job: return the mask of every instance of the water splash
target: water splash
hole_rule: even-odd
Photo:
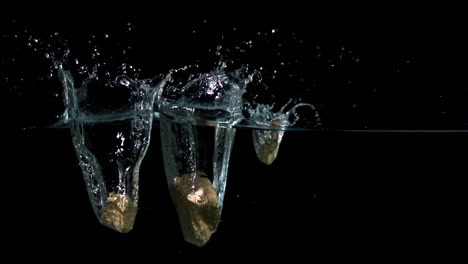
[[[275,111],[275,104],[270,105],[262,104],[258,104],[254,107],[251,103],[246,103],[245,107],[247,110],[247,120],[260,128],[269,129],[281,129],[286,130],[287,128],[296,126],[299,124],[303,125],[304,122],[311,123],[316,127],[321,127],[321,121],[319,112],[313,104],[305,103],[297,103],[297,100],[290,99],[287,103],[282,106],[279,110]],[[299,113],[301,108],[309,110],[306,115]]]
[[[76,86],[70,71],[66,70],[63,63],[59,61],[55,61],[64,92],[64,101],[66,109],[63,117],[69,121],[72,139],[87,188],[91,204],[97,217],[102,224],[121,232],[127,232],[131,230],[136,216],[136,208],[138,207],[139,169],[150,142],[153,121],[154,101],[157,95],[161,93],[162,87],[159,83],[155,85],[156,80],[137,80],[131,79],[126,76],[119,76],[109,84],[111,88],[106,89],[100,85],[95,70],[90,73],[80,86]],[[113,105],[118,113],[123,110],[129,117],[119,123],[108,126],[86,122],[89,115],[98,115],[102,112],[111,114],[113,109],[105,108]],[[118,103],[96,100],[101,95],[108,95],[109,89],[113,89],[113,93],[122,93],[114,98]],[[113,138],[117,140],[109,140]]]
[[[43,38],[30,37],[27,41],[29,48],[43,54],[43,58],[51,62],[50,70],[53,77],[57,72],[63,89],[64,110],[59,123],[66,124],[70,127],[73,142],[94,212],[101,223],[120,232],[128,232],[132,229],[138,206],[138,188],[139,168],[148,148],[154,116],[160,116],[161,137],[166,175],[173,200],[176,205],[186,241],[200,246],[205,244],[217,227],[223,206],[229,162],[237,126],[245,119],[245,98],[248,93],[259,93],[258,89],[250,92],[251,84],[263,83],[265,69],[256,65],[242,62],[251,50],[258,48],[258,39],[250,39],[235,47],[233,52],[221,44],[210,50],[210,61],[169,71],[167,75],[159,75],[152,79],[140,79],[141,69],[127,60],[131,46],[125,46],[119,52],[125,59],[119,59],[101,43],[112,43],[113,33],[89,35],[83,53],[67,41],[63,41],[58,49],[48,46],[41,48],[48,41]],[[257,108],[258,114],[252,112],[250,116],[256,119],[255,125],[263,127],[267,124],[273,129],[285,130],[299,119],[296,110],[301,107],[299,104],[287,111],[273,112],[273,108]],[[278,147],[284,131],[279,131],[276,139]],[[271,35],[279,35],[280,29],[269,29]],[[235,59],[225,54],[244,54]],[[274,78],[281,74],[275,70],[271,70]],[[60,38],[61,34],[51,34],[50,38]],[[287,66],[287,62],[281,61],[280,66]],[[193,227],[194,219],[199,225]],[[260,112],[265,116],[262,122]],[[129,24],[129,32],[134,30]]]
[[[196,72],[197,66],[189,66],[176,70],[171,71],[160,103],[163,112],[170,115],[175,115],[186,120],[192,120],[192,122],[214,121],[231,125],[235,124],[242,119],[243,96],[248,86],[252,81],[257,72],[249,72],[248,67],[243,67],[236,69],[232,69],[224,62],[220,61],[218,65],[212,70],[206,73],[202,73]]]
[[[199,73],[197,66],[185,67],[181,69],[172,71],[162,96],[159,109],[161,116],[160,120],[161,138],[166,175],[171,195],[179,216],[179,221],[186,241],[199,246],[206,244],[219,223],[223,204],[230,157],[236,129],[232,127],[242,120],[243,96],[254,77],[254,73],[249,73],[248,68],[244,67],[233,69],[221,58],[213,69],[205,73]]]
[[[262,127],[264,129],[253,129],[252,132],[253,143],[258,159],[266,165],[271,165],[277,157],[280,145],[283,139],[286,127],[292,127],[302,118],[297,112],[298,108],[305,107],[313,111],[313,118],[307,118],[307,120],[315,120],[316,125],[320,125],[320,117],[314,106],[311,104],[300,103],[293,106],[287,112],[286,110],[293,100],[291,100],[278,111],[276,112],[273,111],[274,105],[265,105],[261,104],[254,108],[248,109],[250,115],[249,120],[255,124]]]

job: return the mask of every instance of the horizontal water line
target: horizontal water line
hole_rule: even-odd
[[[338,132],[348,132],[353,133],[351,132],[362,133],[468,133],[467,129],[460,130],[450,129],[440,129],[442,130],[430,129],[427,130],[423,129],[371,129],[367,130],[359,129],[344,129],[342,130],[335,130]]]
[[[390,134],[403,133],[437,133],[441,134],[446,133],[468,133],[468,129],[344,129],[307,126],[308,127],[265,126],[254,124],[245,120],[241,120],[232,125],[234,128],[247,129],[270,130],[299,131],[322,133],[386,133]],[[118,122],[128,120],[130,120],[132,116],[130,112],[122,112],[118,113],[117,112],[104,114],[88,115],[83,121],[83,123],[94,124],[102,124]],[[69,120],[62,117],[58,122],[48,127],[51,128],[56,128],[60,129],[69,127]],[[194,124],[206,126],[216,126],[216,121],[199,122],[202,120],[195,120]],[[160,114],[156,111],[154,114],[154,122],[156,126],[159,125]]]

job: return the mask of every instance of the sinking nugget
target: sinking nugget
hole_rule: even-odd
[[[279,147],[283,137],[285,131],[271,130],[253,130],[253,136],[254,146],[257,156],[259,160],[267,165],[271,165],[276,158],[278,154]]]
[[[174,183],[170,188],[171,195],[177,211],[181,228],[185,241],[196,245],[200,247],[204,246],[209,240],[211,236],[216,230],[219,223],[221,211],[218,205],[218,199],[216,191],[208,178],[204,177],[204,173],[198,173],[194,175],[187,174],[174,178]]]
[[[103,211],[102,220],[102,224],[110,228],[122,233],[127,233],[132,230],[137,212],[137,208],[132,200],[128,195],[124,194],[118,194],[111,192],[108,197],[104,206]]]

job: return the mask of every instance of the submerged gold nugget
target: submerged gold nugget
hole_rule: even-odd
[[[219,223],[221,211],[217,204],[218,200],[217,193],[209,179],[202,173],[198,173],[194,175],[187,174],[174,178],[174,183],[170,188],[170,192],[178,214],[181,228],[185,241],[201,247],[205,245],[216,230]]]
[[[257,156],[260,161],[267,165],[271,165],[276,158],[278,154],[279,147],[284,131],[272,131],[268,130],[266,131],[259,131],[260,135],[262,138],[259,144],[257,152]]]
[[[267,165],[271,165],[276,158],[278,154],[279,147],[281,143],[285,130],[253,130],[253,134],[254,146],[258,159],[262,162]],[[270,125],[281,127],[285,121],[270,121]]]
[[[137,208],[132,200],[128,195],[124,194],[118,194],[111,192],[108,197],[105,204],[103,209],[102,220],[102,224],[117,231],[122,233],[126,233],[132,230],[137,211]]]

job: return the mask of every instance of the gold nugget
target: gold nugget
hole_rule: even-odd
[[[108,197],[104,206],[103,211],[102,220],[102,224],[117,231],[122,233],[126,233],[132,230],[137,212],[137,208],[132,200],[128,195],[124,194],[118,194],[111,192]]]
[[[181,228],[185,241],[201,247],[205,245],[216,230],[219,223],[221,210],[218,206],[218,198],[217,193],[209,179],[205,177],[204,173],[199,172],[195,175],[186,174],[179,177],[174,177],[174,183],[170,188],[170,192],[178,214]]]
[[[280,144],[284,135],[284,130],[253,130],[253,136],[254,146],[258,159],[262,162],[267,165],[271,165],[276,158],[277,157]],[[281,120],[276,121],[270,121],[269,124],[274,127],[276,126],[279,128],[283,126],[285,122]]]
[[[267,165],[271,165],[276,158],[277,157],[280,144],[285,131],[264,130],[266,131],[254,131],[254,133],[257,133],[257,137],[259,142],[257,142],[258,146],[256,149],[257,156],[259,160]]]

